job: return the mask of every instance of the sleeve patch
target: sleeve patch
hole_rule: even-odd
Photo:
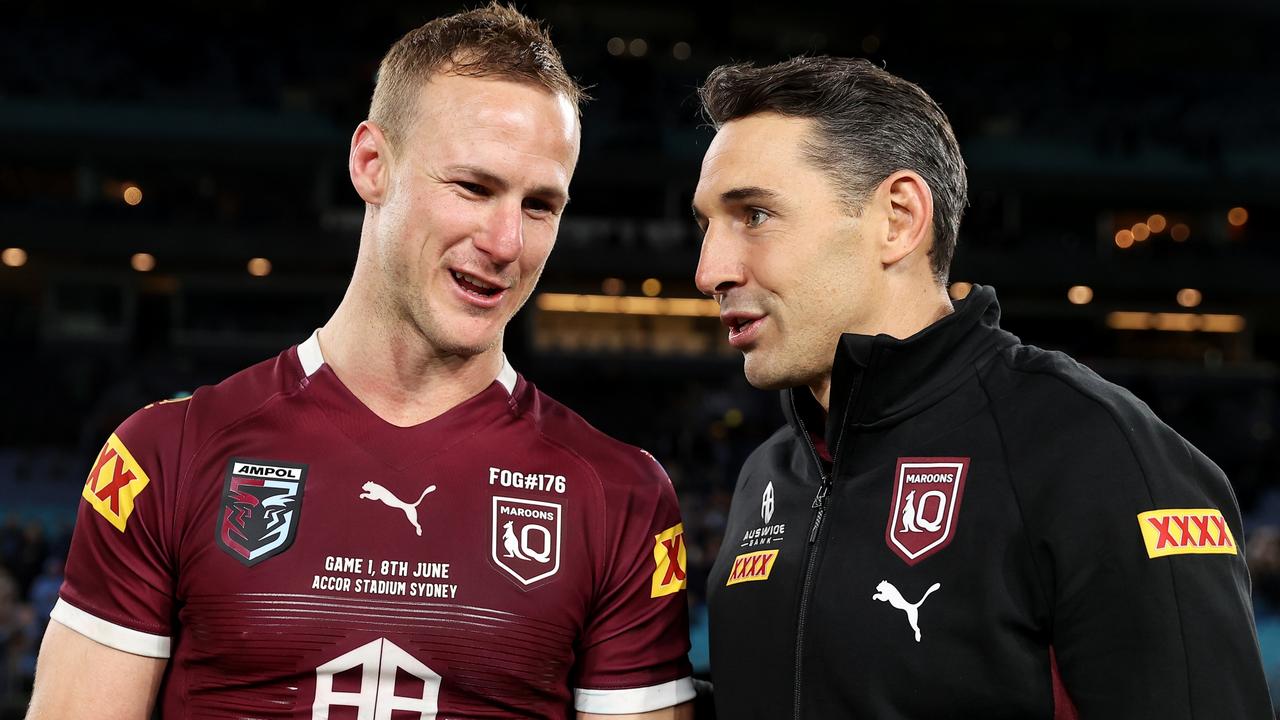
[[[125,531],[127,522],[134,509],[134,500],[151,481],[118,436],[113,433],[103,447],[88,477],[81,496],[101,515],[121,532]]]
[[[679,523],[655,536],[654,557],[656,568],[652,576],[651,598],[656,598],[672,594],[685,589],[687,582],[686,578],[687,558],[686,548],[683,539],[683,524]]]
[[[1219,510],[1213,509],[1166,509],[1144,512],[1137,515],[1138,521],[1149,558],[1188,554],[1238,554],[1237,545],[1229,527]]]

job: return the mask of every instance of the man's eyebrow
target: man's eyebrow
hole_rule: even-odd
[[[730,189],[721,193],[719,197],[720,204],[735,204],[752,201],[777,201],[780,197],[779,193],[769,189],[756,186],[745,186]],[[693,219],[700,224],[706,221],[706,215],[698,209],[697,204],[692,204]]]
[[[734,188],[721,193],[720,199],[723,204],[736,203],[751,200],[775,200],[779,197],[778,193],[768,189],[756,186],[745,186],[747,187]]]
[[[492,186],[499,190],[505,190],[510,186],[504,179],[490,172],[474,166],[464,164],[451,166],[448,170],[454,172],[461,172],[471,176],[481,183]],[[561,206],[567,206],[570,198],[566,192],[556,186],[536,186],[531,190],[530,195],[557,203]]]

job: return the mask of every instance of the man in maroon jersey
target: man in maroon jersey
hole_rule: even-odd
[[[578,88],[540,26],[507,7],[493,6],[433,21],[401,38],[383,61],[368,120],[360,124],[351,143],[350,175],[367,208],[353,280],[333,318],[305,342],[182,401],[152,404],[133,415],[109,437],[87,480],[64,586],[41,652],[30,718],[145,718],[158,701],[162,716],[197,718],[395,718],[592,717],[683,718],[691,717],[682,526],[672,485],[652,456],[604,436],[520,377],[501,352],[504,326],[529,296],[552,247],[579,149]]]

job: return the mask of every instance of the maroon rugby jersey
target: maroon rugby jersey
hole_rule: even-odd
[[[488,389],[427,423],[402,429],[383,421],[357,399],[324,363],[315,334],[308,341],[182,401],[157,403],[135,413],[107,440],[86,484],[64,584],[52,618],[99,642],[133,654],[170,658],[159,704],[167,718],[563,718],[578,710],[602,713],[639,713],[691,700],[682,528],[673,487],[649,454],[606,437],[506,366]]]

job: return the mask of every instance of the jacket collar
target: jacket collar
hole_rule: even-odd
[[[837,451],[840,429],[847,425],[863,427],[894,423],[911,416],[943,398],[954,385],[968,375],[979,358],[997,349],[1020,342],[1017,338],[999,328],[1000,311],[994,288],[974,285],[967,297],[954,303],[954,311],[911,337],[900,340],[885,334],[871,336],[848,333],[841,335],[834,358],[830,404],[824,435],[833,454]],[[820,407],[806,387],[782,390],[783,410],[789,424],[801,433],[800,419],[807,421],[807,430],[814,431],[814,418],[821,417]]]

